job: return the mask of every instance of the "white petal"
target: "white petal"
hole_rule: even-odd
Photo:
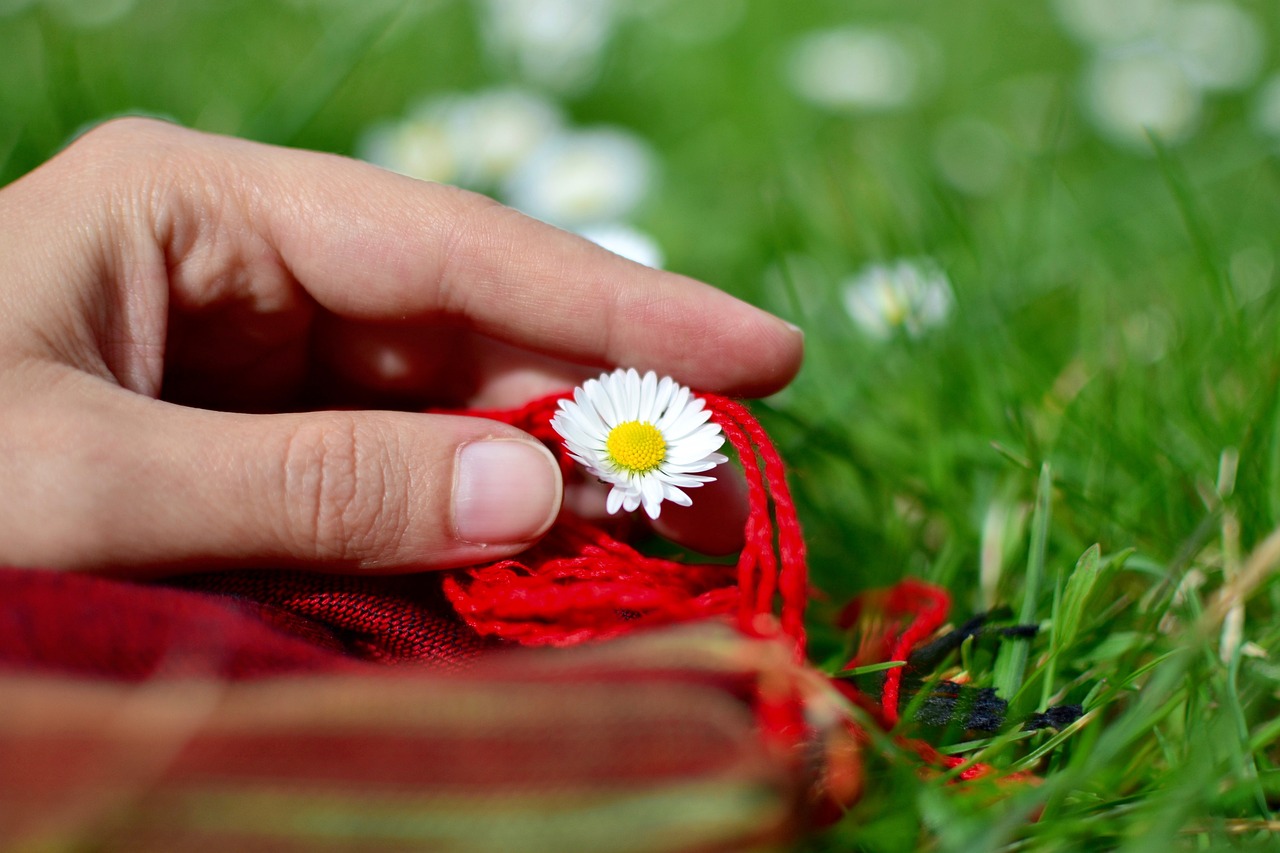
[[[652,519],[656,520],[659,516],[662,502],[661,493],[661,489],[659,489],[658,497],[654,498],[646,493],[643,500],[644,508],[647,515]]]
[[[592,454],[584,454],[576,451],[570,447],[569,455],[578,463],[589,469],[594,474],[597,467],[596,461]]]
[[[666,476],[681,476],[699,474],[714,469],[718,465],[712,461],[703,459],[680,464],[664,463],[660,469],[662,474]]]
[[[638,372],[633,368],[627,371],[626,380],[624,386],[626,403],[629,420],[637,419],[642,395],[642,380]]]
[[[665,465],[687,465],[701,462],[706,460],[714,454],[721,446],[713,440],[708,441],[704,440],[699,442],[682,443],[669,450],[663,461]]]
[[[605,385],[601,381],[589,380],[582,386],[590,404],[598,415],[606,431],[617,425],[621,421],[617,415]]]
[[[662,469],[670,473],[686,473],[692,471],[708,470],[718,464],[713,460],[709,459],[709,454],[695,454],[684,457],[670,456],[662,462]]]
[[[690,403],[679,415],[669,419],[666,426],[666,432],[675,437],[690,434],[707,423],[713,415],[709,410],[705,410],[702,405],[694,405]]]
[[[700,461],[682,464],[673,464],[664,466],[669,474],[675,475],[684,474],[693,474],[714,469],[719,463],[709,459],[705,459]]]
[[[609,427],[615,427],[621,423],[634,420],[634,406],[631,401],[632,395],[630,394],[631,376],[635,371],[624,372],[618,370],[607,382],[603,383],[614,413],[615,419],[609,423]],[[638,387],[638,375],[635,383]]]
[[[655,421],[654,419],[655,426],[657,422],[656,418],[660,418],[665,412],[670,402],[672,396],[675,390],[679,386],[669,377],[663,377],[658,384],[654,403]]]
[[[684,474],[665,474],[662,478],[664,484],[676,487],[687,488],[696,488],[701,486],[705,483],[714,481],[714,478],[704,476]]]
[[[666,425],[675,422],[686,406],[691,392],[686,386],[677,385],[674,391],[671,402],[659,422],[654,425],[665,432]]]
[[[662,501],[663,488],[661,480],[655,476],[645,476],[640,479],[640,488],[647,508],[649,504],[658,504]]]
[[[605,454],[606,434],[597,432],[586,432],[577,424],[566,425],[566,431],[561,433],[566,436],[566,440],[576,444],[583,449],[598,454]]]
[[[551,426],[564,438],[567,443],[575,443],[584,447],[594,444],[598,438],[598,434],[587,430],[575,419],[567,416],[557,415],[551,422]]]
[[[609,515],[616,514],[622,506],[625,493],[625,488],[615,485],[611,490],[608,495],[606,503],[606,509]]]
[[[664,498],[669,501],[681,506],[690,506],[692,503],[692,499],[678,488],[670,483],[664,483],[663,488]]]
[[[574,390],[576,404],[565,409],[565,414],[576,420],[588,431],[605,435],[609,432],[599,413],[582,388]]]
[[[632,512],[640,506],[641,500],[641,495],[639,491],[629,489],[624,496],[623,507],[625,511]]]
[[[640,397],[637,412],[637,419],[643,422],[654,423],[657,419],[654,410],[654,405],[657,389],[657,376],[653,371],[649,371],[642,377],[640,389]]]

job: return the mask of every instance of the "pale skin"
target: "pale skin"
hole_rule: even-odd
[[[793,326],[701,282],[635,264],[472,193],[404,178],[345,158],[202,134],[154,121],[127,119],[104,124],[28,175],[0,191],[0,554],[0,565],[151,575],[197,567],[299,565],[330,571],[390,573],[457,566],[514,555],[544,535],[565,500],[590,508],[599,496],[569,493],[545,449],[521,430],[487,419],[419,413],[427,406],[510,408],[618,365],[651,369],[701,390],[754,397],[783,388],[801,366],[802,336]],[[740,542],[743,509],[738,478],[731,475],[695,494],[693,508],[664,506],[659,531],[699,550],[728,552]]]

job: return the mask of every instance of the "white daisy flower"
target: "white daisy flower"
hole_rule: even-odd
[[[459,99],[444,118],[449,137],[461,164],[461,177],[464,185],[484,189],[498,184],[544,142],[560,131],[564,119],[558,106],[543,96],[519,88],[497,88],[481,91],[468,98]]]
[[[711,414],[705,408],[705,401],[667,376],[660,380],[652,370],[641,377],[635,369],[619,369],[575,388],[573,401],[561,400],[550,425],[562,436],[570,456],[600,480],[612,485],[605,508],[612,515],[623,509],[630,513],[642,505],[650,518],[657,519],[663,499],[686,507],[692,502],[682,489],[695,488],[716,478],[702,474],[728,459],[717,452],[725,440],[718,424],[708,422]]]
[[[1177,54],[1159,46],[1140,45],[1132,48],[1106,53],[1096,58],[1085,80],[1085,102],[1096,128],[1113,142],[1145,151],[1150,149],[1149,135],[1154,135],[1166,143],[1175,144],[1191,136],[1198,125],[1203,108],[1203,95]]]
[[[870,337],[883,340],[892,337],[899,328],[912,338],[920,338],[928,329],[939,326],[946,322],[954,306],[955,298],[949,279],[939,267],[929,259],[902,258],[887,264],[872,263],[841,284],[844,307],[851,318]]]
[[[1149,37],[1157,33],[1166,23],[1173,10],[1173,0],[1064,0],[1054,0],[1052,5],[1061,23],[1069,33],[1088,45],[1100,48],[1122,44]]]
[[[876,111],[897,109],[908,105],[919,92],[921,72],[916,55],[905,41],[890,31],[865,28],[841,28],[812,33],[800,39],[792,48],[787,69],[793,89],[803,99],[824,108]]]
[[[1256,128],[1263,133],[1273,137],[1280,137],[1280,74],[1273,74],[1261,85],[1255,100],[1253,114],[1253,123]]]
[[[433,116],[422,114],[403,121],[382,123],[374,126],[363,134],[356,145],[356,155],[362,159],[392,171],[422,180],[451,183],[459,179],[460,163],[454,146],[445,127]]]
[[[512,67],[520,78],[562,92],[577,91],[590,84],[598,75],[605,49],[615,29],[619,12],[614,0],[485,0],[481,8],[481,31],[491,55],[503,65]]]
[[[612,221],[626,217],[645,197],[654,181],[658,157],[646,142],[634,134],[618,128],[599,127],[586,130],[567,132],[552,137],[532,153],[512,172],[502,188],[502,195],[510,205],[531,216],[564,228],[573,229],[590,224]]]
[[[99,29],[115,23],[132,13],[136,4],[136,0],[45,0],[44,6],[65,23],[84,29]],[[19,3],[19,7],[25,4]]]
[[[1173,51],[1177,53],[1191,80],[1205,91],[1233,91],[1247,87],[1256,79],[1262,66],[1265,50],[1264,32],[1258,21],[1243,9],[1230,2],[1192,2],[1181,6],[1171,18],[1166,36]]]
[[[622,257],[655,269],[662,269],[664,261],[664,256],[660,245],[650,236],[624,223],[613,222],[590,225],[579,229],[577,233],[594,243]]]

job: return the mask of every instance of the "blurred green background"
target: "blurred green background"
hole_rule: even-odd
[[[790,464],[822,597],[813,614],[816,657],[837,653],[841,641],[826,629],[833,608],[854,592],[915,574],[952,588],[960,615],[1001,604],[1022,608],[1026,567],[1043,576],[1028,611],[1046,632],[1078,557],[1097,542],[1104,569],[1080,627],[1049,660],[1035,643],[1026,679],[1044,679],[1014,705],[1029,711],[1040,698],[1092,702],[1128,746],[1097,767],[1069,743],[1038,769],[1066,780],[1041,792],[1055,817],[1028,834],[941,797],[939,787],[883,767],[862,807],[830,843],[833,849],[996,849],[1011,843],[1037,849],[1127,849],[1267,840],[1228,828],[1227,820],[1267,821],[1280,785],[1271,766],[1280,675],[1277,584],[1262,584],[1233,639],[1179,633],[1280,521],[1280,413],[1275,236],[1280,217],[1280,9],[1273,3],[1214,0],[1080,0],[932,3],[897,0],[492,0],[488,2],[69,0],[0,0],[0,184],[36,167],[87,125],[120,113],[158,114],[188,126],[291,146],[370,156],[372,137],[441,118],[444,105],[510,86],[558,111],[562,131],[613,127],[646,152],[642,193],[620,218],[660,249],[666,267],[710,281],[805,327],[809,360],[796,384],[758,407]],[[1159,717],[1126,709],[1149,664],[1188,647],[1200,657],[1179,663],[1162,695],[1179,709]],[[1048,465],[1052,513],[1033,514],[1037,480]],[[1047,530],[1045,558],[1028,557],[1034,523]],[[1205,758],[1195,787],[1177,780],[1195,755]],[[504,197],[512,184],[490,176],[476,186]],[[1099,683],[1124,686],[1104,696],[1089,692]]]

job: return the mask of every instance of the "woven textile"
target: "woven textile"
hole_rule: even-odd
[[[308,672],[235,681],[166,677],[136,683],[15,670],[0,674],[0,836],[19,849],[133,851],[210,850],[692,851],[782,849],[804,826],[814,769],[792,751],[759,735],[761,692],[802,690],[809,675],[792,664],[785,646],[744,637],[724,626],[705,624],[650,632],[577,649],[524,651],[488,656],[464,673],[432,673],[416,668],[340,664],[341,673]]]

